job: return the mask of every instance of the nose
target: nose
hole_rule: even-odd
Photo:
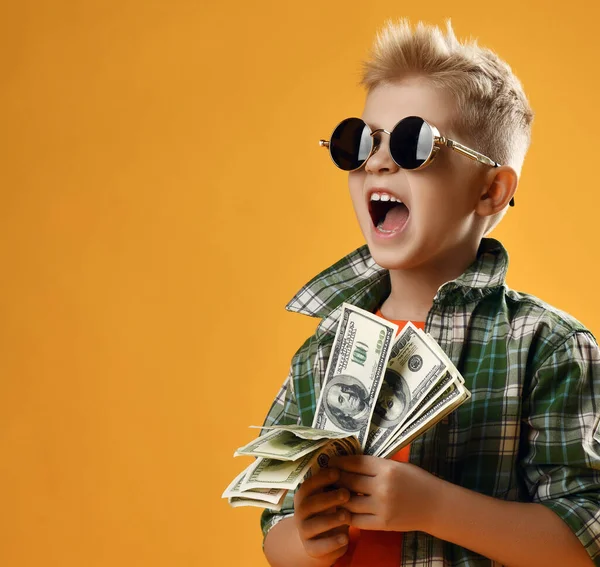
[[[372,173],[381,172],[395,172],[400,168],[391,157],[389,146],[390,135],[383,131],[379,131],[373,134],[374,142],[376,138],[379,140],[379,144],[375,148],[372,154],[366,162],[365,165],[365,170]]]

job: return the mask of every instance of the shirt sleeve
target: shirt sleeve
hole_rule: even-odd
[[[291,364],[288,375],[279,390],[273,401],[262,426],[300,424],[301,422],[294,388],[293,375],[293,363]]]
[[[289,373],[274,400],[266,417],[263,425],[280,425],[301,424],[301,421],[294,389],[293,372],[293,362],[292,362]],[[281,510],[277,512],[266,508],[261,515],[260,522],[263,537],[263,547],[264,545],[264,539],[272,527],[285,518],[293,515],[293,494],[291,490],[285,496]]]
[[[593,335],[586,331],[576,331],[548,356],[533,376],[529,391],[524,400],[524,422],[523,438],[525,445],[520,463],[524,474],[525,483],[532,501],[546,506],[560,516],[581,542],[596,566],[600,567],[600,434],[599,430],[600,408],[600,351]]]

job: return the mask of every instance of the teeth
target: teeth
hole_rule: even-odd
[[[386,202],[388,201],[401,203],[403,202],[399,199],[389,194],[385,193],[372,193],[371,196],[370,200],[373,201],[382,201]]]
[[[377,228],[377,230],[383,233],[390,234],[396,231],[393,230],[389,230],[383,229],[382,224],[384,223],[380,223]]]

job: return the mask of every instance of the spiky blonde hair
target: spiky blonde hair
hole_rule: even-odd
[[[374,40],[368,60],[362,62],[362,76],[359,84],[365,87],[369,92],[379,85],[414,76],[420,76],[451,93],[457,104],[454,128],[473,148],[500,163],[510,165],[520,172],[531,138],[532,111],[520,81],[513,73],[510,66],[489,49],[479,46],[476,40],[460,43],[455,34],[449,19],[446,23],[447,29],[445,35],[439,27],[419,22],[413,31],[408,20],[400,18],[396,23],[388,19]]]

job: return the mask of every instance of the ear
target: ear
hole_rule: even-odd
[[[476,212],[481,216],[488,216],[493,215],[501,211],[508,206],[516,190],[518,183],[518,175],[514,169],[506,164],[495,168],[491,168],[486,174],[483,187],[476,208]]]

